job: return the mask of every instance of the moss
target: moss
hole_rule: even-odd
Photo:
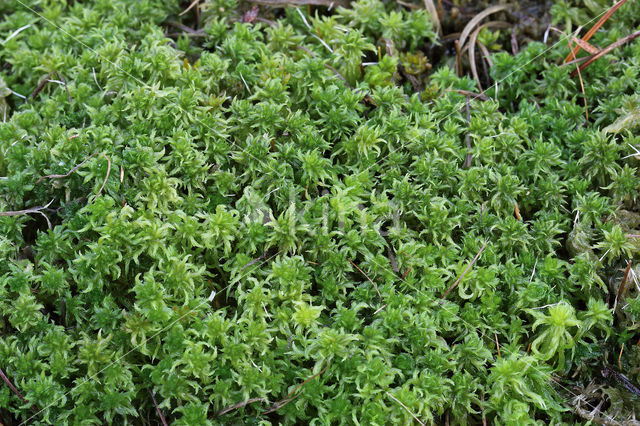
[[[154,401],[170,422],[187,424],[214,423],[409,423],[415,416],[425,422],[517,424],[575,422],[591,403],[624,421],[629,390],[602,380],[600,361],[614,368],[622,342],[621,366],[633,366],[639,355],[633,342],[639,302],[635,282],[614,313],[608,304],[618,293],[621,268],[637,258],[638,198],[638,128],[624,125],[633,109],[639,59],[637,43],[622,47],[583,71],[590,117],[586,122],[579,86],[557,62],[568,52],[565,46],[530,42],[517,56],[496,52],[489,74],[497,81],[480,99],[465,97],[477,84],[443,65],[431,68],[428,45],[437,41],[428,14],[373,0],[361,0],[346,8],[310,15],[305,8],[284,10],[273,24],[236,22],[234,1],[206,2],[202,37],[165,38],[162,25],[180,12],[173,1],[97,1],[87,2],[40,2],[36,10],[8,0],[0,25],[2,39],[28,24],[0,50],[0,83],[32,100],[0,92],[8,117],[0,127],[0,211],[8,212],[52,204],[29,215],[0,215],[0,368],[27,400],[0,386],[0,416],[10,422],[73,423],[143,423],[158,416]],[[591,42],[602,46],[638,25],[637,3],[631,2]],[[557,21],[576,26],[574,4],[556,3]],[[38,87],[49,74],[65,79]],[[592,2],[579,13],[594,14]],[[576,404],[576,389],[585,397]]]

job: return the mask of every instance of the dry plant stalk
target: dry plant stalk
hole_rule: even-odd
[[[17,395],[20,400],[24,403],[27,404],[28,402],[7,377],[2,370],[1,368],[0,371],[0,377],[15,395]],[[34,405],[32,405],[32,409],[37,412],[38,412],[38,408]]]
[[[478,24],[483,19],[488,16],[495,13],[509,9],[511,7],[510,3],[505,5],[500,5],[492,6],[482,11],[469,21],[461,33],[459,40],[459,44],[461,49],[465,46],[465,43],[472,31]]]
[[[374,287],[382,303],[383,299],[380,292],[379,291],[377,285],[368,277],[366,273],[361,269],[354,263],[349,259],[346,259],[357,269],[361,272]]]
[[[149,392],[151,396],[156,410],[163,426],[168,426],[167,422],[158,405],[152,390],[150,389],[149,388]]]
[[[54,200],[51,200],[47,205],[43,206],[35,207],[27,209],[15,211],[10,211],[0,212],[0,216],[15,216],[34,213],[40,214],[45,217],[50,230],[52,227],[52,225],[45,213],[41,211],[48,208],[52,204]]]
[[[631,270],[632,260],[629,260],[625,269],[625,271],[620,285],[618,290],[614,304],[614,313],[615,311],[618,303],[621,297],[624,293],[624,292],[630,271]]]
[[[264,402],[267,400],[264,398],[252,398],[232,405],[225,408],[219,411],[219,412],[214,416],[219,417],[228,413],[236,409],[241,408],[249,404],[257,402]]]
[[[483,89],[477,71],[477,67],[475,59],[475,47],[477,42],[477,38],[482,29],[487,28],[496,28],[501,29],[508,28],[512,25],[504,21],[491,21],[482,25],[475,29],[469,38],[469,45],[464,47],[469,49],[469,59],[471,71],[474,78],[477,81],[479,90],[483,92]]]
[[[442,35],[442,29],[437,10],[433,0],[424,0],[425,9],[429,12],[430,17],[435,29],[436,29],[436,33],[440,36]]]
[[[111,160],[103,153],[95,153],[88,157],[79,164],[73,168],[65,174],[55,174],[44,176],[40,178],[36,181],[36,185],[41,181],[45,179],[62,178],[68,177],[70,175],[92,158],[99,155],[104,157],[107,161],[108,165],[107,172],[104,180],[99,190],[92,201],[92,202],[96,200],[104,188],[109,177],[111,169]]]
[[[631,41],[640,36],[640,31],[636,32],[624,37],[617,41],[604,48],[596,54],[591,56],[575,71],[571,75],[573,78],[578,72],[582,71],[592,63],[603,56],[609,53],[615,49]]]
[[[250,0],[249,3],[273,7],[301,6],[302,5],[325,6],[325,7],[340,6],[344,7],[349,5],[349,0]]]
[[[289,403],[298,397],[300,394],[296,393],[300,388],[313,379],[317,377],[326,371],[329,365],[326,365],[322,370],[315,374],[310,377],[301,383],[292,391],[286,396],[281,400],[277,402],[270,408],[262,414],[267,414],[276,411]]]
[[[385,391],[386,394],[396,402],[416,420],[421,426],[425,426],[425,424],[413,413],[408,409],[408,407],[400,401],[387,391]]]
[[[483,251],[485,250],[487,244],[486,240],[483,245],[476,255],[461,275],[445,292],[441,298],[440,304],[442,304],[444,300],[451,291],[455,288],[468,272],[478,259]]]
[[[614,12],[624,4],[628,0],[620,0],[609,9],[598,21],[587,33],[582,39],[582,41],[587,42],[597,31],[611,16]],[[566,63],[573,58],[574,59],[581,48],[585,48],[578,44],[567,56],[564,61]]]

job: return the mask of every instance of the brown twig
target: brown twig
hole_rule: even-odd
[[[264,252],[262,255],[257,258],[250,261],[250,262],[243,266],[240,272],[241,272],[248,267],[262,259],[263,259],[267,256],[267,252]]]
[[[460,35],[459,42],[459,46],[461,50],[465,45],[467,38],[471,33],[478,23],[482,21],[486,17],[492,14],[509,9],[512,5],[506,4],[504,5],[498,5],[489,7],[484,10],[473,17],[467,24],[464,28]]]
[[[592,63],[601,57],[604,56],[613,50],[631,41],[640,36],[640,31],[638,31],[629,35],[628,35],[604,48],[597,54],[593,55],[575,71],[571,73],[571,77],[574,77],[578,72],[582,71]]]
[[[632,260],[629,260],[627,265],[619,288],[616,297],[614,305],[614,312],[618,302],[623,294],[630,271],[631,270]]]
[[[425,9],[429,12],[429,15],[438,36],[442,36],[442,28],[436,7],[433,0],[424,0]]]
[[[264,398],[252,398],[245,401],[240,402],[227,407],[221,410],[217,413],[214,415],[217,417],[227,414],[227,413],[236,409],[241,408],[249,404],[257,402],[264,402],[268,401]]]
[[[304,5],[320,6],[331,7],[331,5],[338,6],[348,6],[349,2],[348,0],[281,0],[249,0],[249,3],[256,4],[273,7],[301,6]]]
[[[267,414],[276,411],[286,405],[293,400],[299,396],[299,392],[297,395],[296,393],[300,388],[313,379],[317,377],[326,371],[329,365],[326,365],[322,370],[315,374],[310,377],[301,383],[292,391],[286,396],[281,400],[277,402],[263,414]]]
[[[490,58],[490,55],[487,48],[486,47],[482,42],[478,41],[477,40],[477,44],[480,49],[482,53],[482,58],[481,63],[485,78],[486,81],[490,81],[490,76],[489,69],[487,65],[492,66],[492,62]]]
[[[518,54],[519,50],[519,46],[518,45],[516,31],[517,27],[513,25],[511,36],[511,44],[512,52],[514,56]]]
[[[205,36],[206,36],[205,30],[203,29],[195,30],[183,24],[176,21],[170,20],[168,20],[164,22],[167,24],[183,31],[190,34],[201,34]]]
[[[591,55],[598,54],[601,49],[596,47],[585,41],[574,36],[571,36],[571,40],[585,50]],[[572,59],[576,59],[575,57]]]
[[[52,225],[46,214],[41,211],[46,209],[52,204],[54,200],[51,200],[46,206],[35,207],[27,209],[15,211],[8,211],[0,212],[0,216],[15,216],[34,213],[40,214],[45,217],[50,230],[52,227]]]
[[[11,382],[7,377],[4,372],[0,368],[0,377],[10,389],[13,393],[17,395],[18,397],[23,403],[27,404],[29,403],[17,389]],[[37,412],[38,412],[38,408],[34,405],[32,405],[32,409]]]
[[[416,77],[408,72],[400,60],[398,58],[397,67],[398,71],[404,76],[407,81],[409,81],[415,93],[416,92],[421,92],[422,88],[420,83]]]
[[[197,6],[200,0],[194,0],[185,10],[181,12],[178,16],[182,16],[192,9],[195,6]]]
[[[508,23],[503,21],[490,21],[480,26],[474,30],[469,38],[468,48],[469,52],[469,62],[471,71],[473,76],[478,83],[478,87],[480,91],[483,91],[481,83],[477,72],[477,68],[475,60],[475,47],[477,42],[477,38],[482,29],[494,27],[494,28],[503,29],[512,26]],[[467,48],[465,45],[465,49]]]
[[[63,82],[68,96],[68,100],[70,104],[72,103],[72,99],[66,82],[63,78],[59,71],[56,70],[56,72],[60,80],[61,81]]]
[[[387,391],[385,391],[386,394],[396,402],[416,420],[421,426],[425,426],[425,423],[424,423],[413,413],[409,410],[407,406],[400,401]]]
[[[412,3],[408,3],[401,0],[396,0],[396,3],[404,7],[414,10],[420,9],[421,7],[417,5]]]
[[[107,171],[105,178],[99,190],[95,196],[92,202],[98,197],[104,188],[106,184],[110,174],[111,168],[111,160],[103,153],[94,153],[88,157],[79,164],[73,168],[65,174],[55,174],[44,176],[38,179],[35,184],[37,185],[39,182],[45,179],[61,178],[65,178],[77,170],[89,160],[94,157],[99,155],[104,157],[107,161],[108,164]]]
[[[401,278],[403,280],[405,279],[408,274],[409,274],[412,269],[412,266],[410,266],[408,270],[405,272]]]
[[[205,33],[166,33],[165,36],[171,38],[187,37],[194,38],[203,38],[209,36]]]
[[[493,63],[490,57],[490,54],[487,48],[482,42],[478,41],[477,43],[483,55],[483,58],[487,64],[491,67],[493,66]]]
[[[390,263],[392,268],[395,273],[398,273],[399,271],[398,265],[395,256],[392,251],[390,246],[387,247],[387,252]]]
[[[624,4],[628,0],[620,0],[609,9],[596,23],[587,33],[582,39],[582,41],[587,42],[597,31],[610,17],[614,12]],[[582,47],[578,44],[577,46],[573,48],[567,56],[564,61],[566,64],[571,58],[575,58],[578,53]]]
[[[475,263],[478,259],[486,247],[487,243],[487,241],[486,240],[481,248],[458,279],[448,288],[441,298],[442,300],[439,302],[442,303],[443,301],[447,296],[459,283]]]
[[[43,79],[32,93],[31,92],[30,98],[34,99],[37,95],[44,87],[49,81],[49,79],[53,73],[52,71],[51,73],[47,74],[44,79]]]
[[[618,360],[619,370],[622,371],[622,368],[621,359],[625,344],[623,341],[619,355]]]
[[[150,389],[149,388],[149,392],[152,398],[152,400],[157,412],[163,426],[168,426],[167,422],[158,405],[152,390]]]
[[[561,67],[569,66],[577,63],[581,63],[586,61],[592,57],[590,56],[584,56],[586,57],[581,57],[566,63],[559,65],[559,69]]]
[[[494,331],[494,336],[497,350],[498,356],[499,357],[501,357],[500,346],[498,340],[497,334]]]
[[[456,89],[449,89],[444,91],[453,91],[458,93],[464,96],[467,96],[484,101],[488,101],[489,99],[486,95],[479,93],[472,92],[464,90]]]
[[[461,52],[459,40],[455,40],[454,45],[455,43],[456,55],[456,73],[458,77],[462,77],[462,71]]]
[[[383,299],[380,292],[379,291],[377,286],[369,277],[365,272],[361,269],[354,263],[349,259],[347,258],[348,261],[357,269],[361,272],[374,287],[381,301],[383,301]]]

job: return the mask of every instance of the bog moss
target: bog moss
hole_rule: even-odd
[[[206,3],[203,36],[167,39],[161,24],[181,12],[174,2],[156,0],[24,3],[8,0],[0,24],[2,41],[21,28],[0,50],[0,110],[7,113],[0,132],[0,211],[35,210],[28,214],[0,216],[0,368],[24,398],[0,385],[0,414],[6,423],[159,423],[156,407],[174,424],[236,423],[407,424],[417,418],[424,423],[489,424],[561,423],[583,420],[602,401],[595,415],[624,421],[640,408],[632,390],[601,375],[603,365],[637,384],[640,353],[637,346],[639,226],[637,96],[640,43],[625,44],[583,71],[589,119],[573,67],[557,65],[567,53],[566,44],[531,42],[517,55],[495,53],[490,74],[495,82],[480,99],[464,95],[476,91],[476,83],[445,66],[429,69],[423,46],[437,41],[429,14],[373,0],[362,0],[327,14],[310,15],[306,9],[287,8],[275,22],[239,23],[233,0]],[[590,42],[604,47],[639,25],[639,2],[628,2]],[[557,3],[557,22],[576,26],[573,6],[594,18],[605,6]],[[405,70],[411,71],[424,90],[416,91]]]

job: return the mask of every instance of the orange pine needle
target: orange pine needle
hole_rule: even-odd
[[[582,39],[582,41],[587,42],[597,31],[611,16],[614,12],[622,6],[628,0],[620,0],[609,9],[598,21],[587,33]],[[579,43],[567,56],[564,61],[565,63],[575,58],[576,54],[582,49]]]
[[[498,357],[501,357],[500,348],[500,346],[498,340],[497,334],[494,332],[495,341],[498,354]]]
[[[615,303],[614,305],[618,305],[617,304],[623,294],[630,271],[632,262],[633,261],[629,260],[625,270],[625,272],[616,296]]]
[[[625,344],[623,342],[619,355],[618,360],[619,370],[622,371],[621,359]]]
[[[401,278],[403,281],[412,269],[412,265],[403,275]]]

